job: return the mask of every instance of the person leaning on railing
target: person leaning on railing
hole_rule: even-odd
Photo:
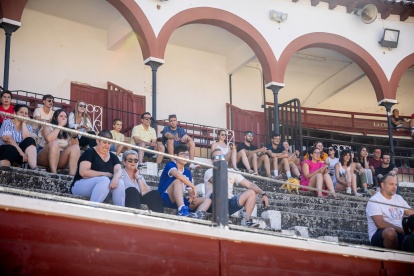
[[[73,129],[95,135],[95,133],[92,128],[92,125],[90,117],[86,111],[86,103],[83,101],[78,101],[75,106],[74,110],[69,114],[69,127]],[[96,146],[96,140],[88,138],[84,136],[78,135],[79,145],[81,147],[85,147],[87,144],[91,148]]]
[[[109,151],[111,143],[106,141],[97,140],[96,141],[97,145],[95,147],[87,149],[80,157],[78,163],[78,169],[71,186],[71,190],[72,194],[80,196],[90,197],[90,201],[95,202],[102,203],[110,192],[112,193],[112,200],[114,205],[124,206],[125,202],[125,188],[123,182],[118,181],[122,176],[122,170],[120,162],[117,156]],[[104,130],[99,132],[98,136],[113,139],[112,135],[109,130]]]
[[[122,182],[125,188],[125,207],[128,207],[137,209],[141,209],[141,203],[146,204],[151,211],[162,213],[164,212],[163,202],[160,194],[157,190],[153,190],[147,185],[145,180],[143,176],[139,172],[137,168],[138,160],[138,155],[136,151],[130,150],[123,153],[122,159],[124,168],[122,171],[123,175],[119,181],[120,184]]]
[[[340,199],[334,194],[335,192],[333,185],[332,180],[328,173],[329,170],[328,166],[321,162],[319,162],[320,156],[320,150],[315,147],[310,147],[307,154],[310,160],[305,160],[301,163],[302,173],[300,183],[301,185],[319,189],[322,190],[326,186],[329,191],[333,193],[332,195],[334,199]],[[321,191],[317,191],[318,198],[326,198],[326,196],[323,196]],[[307,189],[303,188],[301,189],[307,192]]]
[[[14,114],[14,109],[12,105],[11,107],[12,93],[8,90],[4,90],[1,94],[1,100],[0,111],[11,114]],[[9,117],[5,117],[4,115],[0,115],[0,127],[5,119],[10,119]]]
[[[57,128],[46,126],[42,126],[39,131],[38,135],[39,139],[38,141],[37,158],[39,165],[49,167],[52,173],[57,173],[57,169],[63,169],[69,167],[69,175],[75,175],[80,154],[80,149],[77,143],[77,138],[72,138],[72,134],[63,131]],[[58,126],[69,128],[69,125],[67,119],[67,113],[62,109],[60,109],[55,111],[50,123],[54,125],[60,125]]]
[[[10,166],[14,163],[22,164],[23,163],[28,162],[30,169],[41,171],[37,166],[37,159],[36,144],[33,135],[33,129],[31,125],[26,124],[26,121],[15,118],[13,119],[5,119],[0,129],[0,166]],[[25,105],[17,104],[14,108],[14,114],[20,116],[28,118],[29,107]]]

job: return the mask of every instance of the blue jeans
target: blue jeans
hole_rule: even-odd
[[[238,195],[234,196],[230,199],[228,199],[228,205],[229,215],[231,215],[242,209],[243,209],[244,206],[240,206],[239,200],[240,196],[241,195]],[[213,205],[212,203],[207,211],[208,212],[212,213],[212,205]],[[213,200],[212,195],[214,194],[211,194],[210,197],[211,200]]]
[[[152,157],[157,154],[153,154],[148,152],[144,152],[144,156],[151,157]],[[151,146],[147,147],[147,149],[149,149],[153,150],[155,149]],[[135,149],[134,149],[133,150],[137,152],[139,151]]]

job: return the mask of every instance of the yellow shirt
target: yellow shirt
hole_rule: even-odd
[[[114,140],[118,141],[123,142],[125,141],[125,137],[124,134],[123,134],[119,132],[114,131],[116,130],[112,130],[110,131],[112,135]]]
[[[328,154],[324,152],[323,151],[323,155],[320,156],[319,161],[320,162],[324,162],[325,160],[328,156]],[[305,160],[308,160],[308,155],[307,153],[304,157]]]
[[[154,139],[156,139],[156,133],[154,128],[150,127],[146,130],[144,128],[142,125],[142,124],[139,125],[134,127],[132,131],[131,138],[131,143],[132,145],[136,145],[134,138],[134,136],[138,136],[139,139],[145,142],[150,142]]]

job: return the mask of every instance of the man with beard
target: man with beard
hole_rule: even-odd
[[[267,152],[266,152],[270,159],[270,163],[272,166],[275,179],[279,179],[283,178],[282,175],[278,176],[278,159],[284,167],[284,169],[286,173],[287,178],[291,178],[290,166],[288,160],[289,154],[285,151],[284,147],[280,144],[280,135],[274,134],[272,138],[272,143],[266,146]]]
[[[383,153],[381,157],[382,164],[375,169],[375,174],[378,180],[381,180],[383,176],[387,175],[396,176],[398,172],[398,167],[394,164],[390,164],[390,155],[386,153]],[[397,189],[396,193],[398,194],[399,193],[399,189],[398,182],[397,180]]]
[[[237,152],[240,152],[241,150],[245,150],[249,163],[253,168],[254,174],[258,174],[258,170],[263,164],[266,171],[267,177],[271,178],[270,171],[270,163],[268,155],[264,153],[266,153],[266,147],[259,149],[252,144],[253,138],[254,133],[250,131],[246,131],[244,134],[244,142],[239,144],[237,147]],[[241,160],[237,165],[238,168],[246,169]]]

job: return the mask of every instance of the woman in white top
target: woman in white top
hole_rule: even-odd
[[[342,191],[346,190],[346,194],[351,194],[351,187],[356,197],[361,197],[362,194],[357,193],[356,184],[356,176],[354,173],[354,167],[352,166],[351,153],[349,150],[343,150],[338,163],[334,166],[335,170],[335,174],[337,181],[337,185],[336,190]]]
[[[355,170],[358,174],[357,179],[357,184],[358,186],[358,182],[362,185],[362,189],[363,187],[365,193],[368,193],[368,184],[370,188],[372,188],[373,182],[373,177],[372,172],[369,167],[368,154],[367,148],[365,147],[360,147],[358,151],[358,155],[357,161],[358,161],[355,165]]]
[[[86,132],[95,135],[95,133],[92,129],[92,126],[90,116],[87,114],[86,109],[86,103],[83,101],[78,101],[75,106],[74,110],[69,114],[69,127],[73,129],[75,129],[82,132]],[[96,140],[92,139],[79,135],[78,138],[80,147],[83,147],[89,144],[90,149],[91,148],[96,146]]]
[[[331,177],[334,187],[336,190],[337,180],[335,174],[335,165],[339,162],[339,158],[336,158],[335,155],[336,152],[334,147],[332,146],[331,145],[328,149],[328,158],[326,159],[329,163],[329,173]]]
[[[221,152],[225,155],[225,159],[228,163],[230,167],[231,167],[236,171],[241,171],[237,168],[237,164],[241,159],[242,161],[249,173],[251,170],[248,160],[247,156],[244,150],[237,152],[237,149],[233,149],[228,145],[225,142],[226,136],[226,132],[224,129],[220,129],[217,133],[217,141],[213,143],[211,147],[211,151],[213,151],[217,148],[221,150]]]
[[[289,141],[284,141],[282,144],[284,148],[288,153],[289,154],[288,161],[290,169],[292,175],[298,179],[300,178],[300,173],[298,168],[296,164],[297,164],[297,155],[295,150],[295,153],[290,153],[290,146],[288,142]],[[280,167],[283,169],[283,166]]]
[[[40,166],[49,166],[52,173],[57,173],[57,168],[62,169],[69,166],[69,175],[75,175],[77,167],[77,163],[80,156],[80,149],[77,143],[77,138],[72,139],[72,134],[63,131],[57,128],[53,128],[48,126],[44,126],[39,130],[38,153],[37,159]],[[50,123],[58,126],[69,128],[69,125],[67,119],[67,113],[62,109],[55,111]]]

